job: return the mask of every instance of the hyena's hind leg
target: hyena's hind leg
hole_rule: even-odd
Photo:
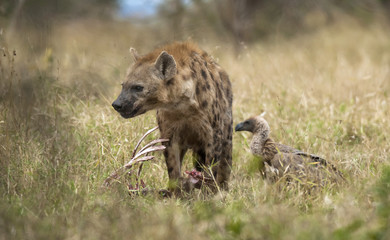
[[[223,148],[219,162],[217,170],[217,176],[216,181],[221,190],[229,190],[228,183],[230,177],[232,165],[232,141],[225,141],[223,144]]]
[[[217,183],[220,188],[227,191],[229,190],[228,184],[232,168],[232,128],[233,124],[232,119],[226,120],[228,127],[225,132],[224,130],[223,139],[220,141],[222,142],[221,155],[220,161],[218,165]]]

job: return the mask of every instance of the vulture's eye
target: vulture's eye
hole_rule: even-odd
[[[140,92],[143,91],[144,87],[139,85],[135,85],[131,87],[132,90],[136,92]]]

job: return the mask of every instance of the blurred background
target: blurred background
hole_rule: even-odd
[[[274,46],[316,34],[324,29],[333,29],[332,38],[348,29],[376,29],[387,32],[390,19],[390,0],[218,0],[87,0],[83,1],[73,0],[1,0],[0,5],[0,15],[1,41],[4,56],[6,47],[11,53],[7,55],[13,57],[20,75],[30,73],[27,69],[39,69],[41,74],[57,75],[61,72],[61,83],[88,84],[92,78],[102,86],[100,90],[107,90],[114,80],[120,81],[125,68],[131,62],[126,52],[129,47],[135,47],[140,53],[145,53],[155,47],[173,41],[192,40],[218,58],[220,53],[230,53],[237,57],[250,53],[253,46]],[[322,38],[317,35],[309,42],[316,42],[315,38]],[[359,39],[345,39],[344,43]],[[85,81],[74,80],[83,78]]]
[[[135,44],[144,41],[146,31],[155,44],[161,41],[184,40],[191,38],[197,41],[216,41],[229,43],[238,51],[242,46],[261,40],[268,39],[276,34],[280,36],[291,37],[313,31],[323,26],[336,23],[347,18],[352,18],[364,25],[368,25],[379,20],[385,21],[390,19],[390,0],[275,0],[149,0],[88,0],[84,1],[70,0],[2,0],[0,4],[0,17],[2,29],[10,35],[17,34],[24,39],[28,36],[36,51],[44,49],[50,41],[50,36],[63,27],[74,28],[73,24],[78,23],[78,27],[88,25],[91,31],[116,23],[124,34],[137,34],[130,40],[136,40]]]

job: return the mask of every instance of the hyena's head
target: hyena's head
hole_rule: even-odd
[[[131,53],[135,61],[135,63],[129,70],[122,86],[122,90],[119,96],[112,104],[113,108],[120,113],[123,118],[131,118],[142,114],[150,110],[159,108],[163,104],[161,98],[166,90],[164,87],[167,81],[171,80],[177,73],[176,63],[173,57],[164,51],[153,61],[145,61],[145,59],[140,58],[134,49],[130,49]]]

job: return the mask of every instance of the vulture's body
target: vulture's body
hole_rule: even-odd
[[[260,116],[256,116],[236,125],[236,131],[248,131],[253,133],[253,137],[250,146],[252,154],[261,158],[264,165],[261,170],[263,177],[271,182],[275,182],[280,179],[293,180],[297,180],[301,182],[309,183],[315,185],[323,185],[328,182],[342,177],[340,172],[332,165],[329,166],[326,160],[318,156],[304,152],[294,148],[273,141],[269,136],[270,132],[270,128],[265,119]]]

